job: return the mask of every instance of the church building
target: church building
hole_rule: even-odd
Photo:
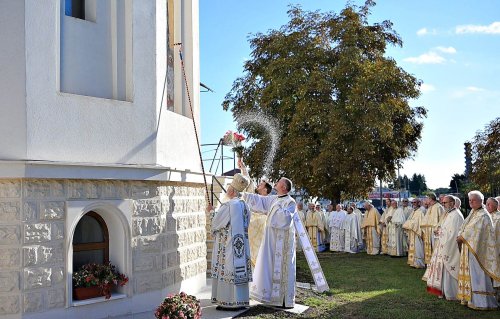
[[[183,291],[194,294],[205,285],[207,267],[205,188],[193,122],[199,127],[199,47],[198,0],[1,0],[0,8],[0,318],[102,318],[153,310],[168,293]],[[109,261],[130,279],[126,286],[114,288],[111,297],[80,300],[74,299],[72,275],[82,265],[89,262],[104,263]]]

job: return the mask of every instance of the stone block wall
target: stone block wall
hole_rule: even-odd
[[[23,217],[21,200],[22,196],[21,180],[0,181],[0,316],[5,315],[16,314],[20,312],[22,307],[21,291],[25,285],[22,282],[22,245],[24,233],[23,223],[21,222]]]
[[[133,199],[131,248],[132,254],[132,274],[128,274],[131,280],[133,295],[166,288],[196,275],[206,272],[206,222],[204,189],[202,185],[147,181],[20,179],[0,179],[0,316],[45,311],[57,308],[64,308],[66,304],[66,255],[65,238],[66,202],[72,200]]]

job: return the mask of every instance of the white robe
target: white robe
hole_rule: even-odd
[[[392,218],[387,225],[388,237],[388,254],[392,256],[402,256],[405,254],[406,238],[403,232],[402,226],[406,220],[405,214],[402,208],[400,207],[393,211]]]
[[[331,234],[330,233],[329,227],[326,226],[325,229],[324,244],[329,246]],[[324,225],[328,225],[328,221],[330,217],[330,216],[333,212],[334,211],[330,212],[326,211],[323,213],[323,217]],[[326,251],[326,246],[325,249]]]
[[[245,306],[249,306],[249,283],[252,279],[252,274],[250,260],[250,248],[248,238],[248,228],[250,217],[250,211],[247,205],[242,201],[237,198],[234,198],[223,204],[215,214],[212,220],[212,230],[214,238],[214,242],[211,267],[212,279],[212,302],[227,308],[235,308]]]
[[[328,224],[330,231],[331,236],[330,241],[330,251],[344,251],[345,239],[344,235],[344,231],[342,228],[343,222],[347,214],[344,210],[339,210],[341,211],[336,211],[332,212],[329,219]]]
[[[459,231],[464,221],[462,213],[457,209],[453,209],[445,214],[438,228],[438,235],[435,244],[435,248],[432,255],[431,262],[428,266],[423,279],[427,280],[427,292],[440,296],[444,295],[447,300],[457,300],[458,284],[458,278],[460,259],[460,254],[456,240]]]
[[[357,216],[353,213],[347,214],[343,222],[342,227],[344,234],[345,240],[344,251],[351,253],[358,253],[362,238],[359,224]]]
[[[295,200],[288,195],[280,196],[273,195],[264,197],[256,194],[244,193],[243,197],[247,203],[250,209],[267,213],[267,218],[264,237],[259,251],[253,276],[253,282],[250,289],[250,294],[253,299],[266,304],[277,306],[294,307],[295,301],[296,263],[294,214],[296,205]]]
[[[363,217],[362,211],[357,208],[356,207],[353,211],[353,214],[355,214],[357,218],[359,227],[359,230],[360,234],[364,234],[363,233],[361,228]],[[364,249],[364,245],[363,238],[361,238],[360,243],[360,250],[363,249]]]
[[[408,219],[413,212],[413,210],[411,207],[407,206],[402,206],[403,211],[405,216],[405,220],[409,220]],[[406,253],[408,253],[408,249],[409,243],[408,235],[404,230],[403,232],[404,240],[404,244],[405,244],[403,248],[404,249]]]

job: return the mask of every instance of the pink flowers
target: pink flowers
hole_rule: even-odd
[[[238,156],[241,157],[244,147],[240,144],[246,139],[243,135],[233,131],[229,130],[230,131],[227,131],[222,139],[222,144],[228,146],[232,146],[232,148],[233,152],[237,153]]]
[[[155,312],[155,317],[158,319],[197,319],[201,318],[201,308],[200,303],[195,296],[189,295],[183,292],[178,293],[180,294],[169,294],[157,308]]]

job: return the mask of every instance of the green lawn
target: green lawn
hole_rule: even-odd
[[[425,289],[425,283],[421,280],[424,270],[411,268],[406,264],[407,258],[392,258],[388,256],[371,256],[364,253],[354,254],[325,252],[317,254],[330,287],[330,291],[322,294],[311,294],[300,302],[314,308],[299,317],[312,318],[401,318],[409,319],[432,318],[442,319],[447,318],[500,318],[500,311],[477,311],[471,310],[457,302],[443,300],[427,293]],[[297,265],[298,281],[310,281],[311,279],[306,261],[302,253],[297,252]]]

